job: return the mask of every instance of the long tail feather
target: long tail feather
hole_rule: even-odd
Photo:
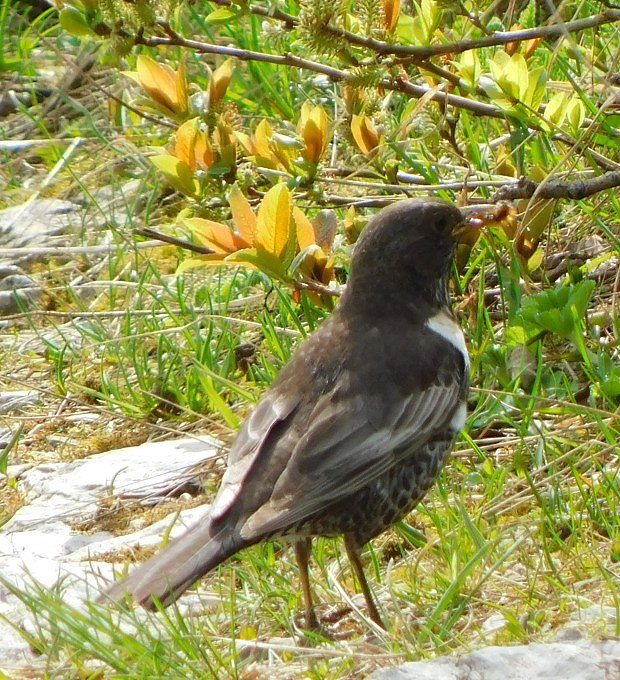
[[[233,529],[227,528],[214,532],[212,524],[208,518],[192,527],[185,533],[173,540],[164,550],[133,570],[128,577],[116,583],[107,590],[102,598],[117,601],[127,594],[132,596],[135,601],[147,608],[154,608],[154,599],[167,606],[173,602],[199,578],[217,566],[246,544]]]

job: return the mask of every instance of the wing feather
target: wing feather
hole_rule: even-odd
[[[319,414],[310,416],[307,431],[294,448],[288,464],[274,487],[270,500],[248,519],[242,529],[242,536],[249,537],[256,531],[268,533],[281,531],[302,521],[332,503],[354,493],[397,465],[402,457],[416,450],[448,425],[456,408],[462,403],[462,385],[456,380],[447,384],[435,384],[425,390],[414,393],[399,402],[400,407],[388,415],[378,430],[358,411],[359,417],[351,417],[352,411],[346,397],[340,401],[338,410],[333,408],[334,395],[328,395],[315,406],[320,413],[330,403],[331,429],[326,437]]]

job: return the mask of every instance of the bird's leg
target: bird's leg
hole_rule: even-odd
[[[344,534],[344,541],[348,558],[361,589],[365,599],[370,618],[379,626],[385,630],[385,627],[371,593],[364,571],[360,556],[360,549],[357,543],[350,534]]]
[[[319,629],[319,623],[314,610],[312,594],[309,577],[309,562],[311,550],[311,538],[306,538],[294,542],[294,550],[300,573],[300,577],[304,600],[305,608],[305,621],[307,629]]]

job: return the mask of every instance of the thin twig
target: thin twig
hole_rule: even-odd
[[[215,254],[214,250],[206,246],[199,245],[187,240],[163,233],[148,227],[143,227],[141,228],[134,228],[133,233],[137,235],[141,235],[167,244],[174,245],[183,249],[205,255],[208,254]]]

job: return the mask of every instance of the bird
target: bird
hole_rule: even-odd
[[[432,486],[449,457],[458,434],[466,424],[470,366],[464,335],[451,306],[449,283],[457,244],[477,223],[462,209],[438,199],[404,199],[380,210],[371,219],[354,246],[347,285],[332,315],[301,343],[244,422],[230,450],[227,467],[214,500],[204,517],[161,551],[110,587],[105,596],[115,602],[127,595],[148,609],[169,605],[200,578],[238,551],[263,541],[279,538],[292,542],[299,569],[306,628],[320,628],[309,578],[309,563],[313,536],[343,537],[346,553],[366,603],[369,619],[385,628],[364,573],[361,552],[365,544],[411,512]]]

